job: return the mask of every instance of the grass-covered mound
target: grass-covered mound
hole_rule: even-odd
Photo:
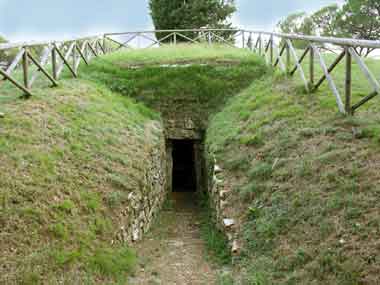
[[[164,118],[182,118],[188,116],[197,119],[206,129],[208,116],[220,109],[227,100],[249,86],[253,80],[263,76],[267,70],[264,60],[248,51],[224,46],[190,45],[180,45],[176,46],[166,46],[144,50],[120,51],[95,60],[88,66],[83,66],[80,72],[80,77],[103,84],[114,91],[133,98],[160,112]]]
[[[212,118],[207,134],[207,147],[210,152],[215,153],[233,188],[230,198],[240,225],[240,238],[243,243],[243,250],[239,265],[243,284],[378,284],[380,269],[379,249],[380,217],[379,209],[380,197],[380,174],[378,167],[380,160],[379,119],[376,114],[378,109],[372,105],[372,111],[354,118],[340,116],[331,104],[332,95],[304,94],[297,85],[285,79],[274,77],[255,82],[251,87],[229,101],[225,108]]]
[[[124,280],[133,269],[134,255],[126,246],[115,241],[115,234],[121,227],[119,215],[126,205],[129,192],[139,187],[145,178],[144,165],[150,150],[163,143],[163,134],[157,114],[125,97],[112,93],[104,88],[78,80],[61,81],[61,87],[54,89],[35,89],[36,96],[26,101],[18,100],[2,106],[6,116],[0,120],[0,284],[114,284],[111,282]]]
[[[128,248],[115,242],[115,233],[120,227],[118,216],[125,205],[127,193],[140,187],[148,151],[163,141],[163,131],[158,121],[160,116],[147,108],[152,107],[168,117],[172,112],[180,116],[197,114],[203,122],[225,102],[267,71],[263,61],[249,52],[225,47],[184,46],[146,50],[121,52],[95,59],[89,66],[84,66],[79,70],[80,80],[68,79],[69,75],[66,71],[65,79],[60,81],[61,86],[53,89],[47,88],[48,83],[42,76],[33,90],[34,96],[26,101],[15,98],[21,94],[8,83],[0,87],[0,111],[6,114],[0,121],[0,283],[18,283],[22,284],[59,283],[74,284],[78,282],[93,284],[111,284],[115,281],[122,281],[133,268],[134,257]],[[136,99],[148,106],[136,103]]]

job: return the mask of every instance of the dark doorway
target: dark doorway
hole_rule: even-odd
[[[191,140],[172,140],[172,149],[173,167],[172,180],[173,178],[172,186],[173,192],[196,192],[197,188],[197,184],[195,164],[195,158],[194,145],[195,141]]]

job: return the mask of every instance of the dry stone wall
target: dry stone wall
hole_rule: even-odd
[[[210,201],[210,207],[214,212],[214,216],[217,228],[223,232],[227,237],[232,254],[235,255],[239,254],[239,245],[237,235],[237,227],[236,222],[231,213],[228,209],[231,209],[229,202],[229,198],[232,193],[232,190],[227,181],[222,168],[218,164],[215,156],[211,154],[207,154],[208,181],[208,186]]]
[[[168,182],[167,177],[167,165],[165,142],[164,138],[162,137],[158,144],[149,151],[148,159],[142,163],[144,174],[140,187],[129,193],[126,205],[120,215],[121,225],[120,231],[118,235],[118,239],[127,243],[135,242],[141,239],[145,233],[149,230],[155,217],[160,210],[167,196],[167,187]]]

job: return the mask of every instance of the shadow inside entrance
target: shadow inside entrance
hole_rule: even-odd
[[[194,152],[195,145],[193,140],[172,140],[172,155],[173,161],[172,186],[173,192],[196,192],[197,190],[196,168],[195,165],[195,150]]]

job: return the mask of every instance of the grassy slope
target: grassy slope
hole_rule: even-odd
[[[240,213],[246,248],[240,265],[248,271],[244,276],[254,284],[267,284],[271,283],[342,284],[372,283],[379,274],[378,245],[376,241],[380,222],[377,208],[379,191],[377,166],[380,128],[374,112],[377,108],[370,104],[371,111],[363,110],[356,119],[344,119],[336,114],[333,97],[325,85],[312,97],[300,92],[299,83],[292,83],[273,77],[254,84],[235,98],[212,120],[208,133],[207,142],[209,149],[217,153],[234,186],[237,209],[246,209]],[[100,139],[105,133],[103,127],[137,140],[144,129],[144,121],[152,117],[145,108],[138,107],[129,100],[115,97],[102,87],[93,89],[82,82],[74,84],[72,80],[66,82],[64,88],[53,91],[54,97],[41,96],[28,102],[1,106],[8,113],[1,131],[8,130],[0,141],[1,168],[7,177],[5,183],[14,190],[0,192],[3,212],[10,218],[10,230],[18,233],[17,245],[24,243],[23,250],[38,248],[43,232],[49,245],[47,251],[37,251],[20,266],[21,277],[33,279],[45,268],[47,275],[55,276],[64,269],[74,276],[78,267],[92,276],[94,256],[106,256],[110,251],[105,241],[111,236],[107,230],[97,230],[98,225],[107,229],[106,213],[110,210],[106,193],[100,193],[101,199],[90,199],[76,190],[96,185],[124,185],[119,176],[108,178],[109,164],[121,170],[126,162],[119,156],[120,144],[103,145]],[[266,73],[261,61],[244,51],[218,47],[210,49],[183,46],[115,54],[97,60],[81,71],[82,78],[102,83],[114,91],[137,98],[158,109],[156,98],[184,98],[190,95],[198,101],[198,106],[216,111],[224,101],[250,85],[252,80]],[[16,247],[4,233],[6,254],[13,257],[11,265],[20,260],[26,253],[11,253]],[[40,147],[54,143],[56,136],[75,153],[55,151]],[[357,74],[354,84],[355,99],[368,93],[368,88]],[[156,65],[190,61],[209,64],[169,68]],[[97,112],[83,112],[83,98],[97,102]],[[135,127],[130,135],[124,134],[117,122],[131,125]],[[52,172],[51,156],[64,164]],[[99,116],[105,105],[112,116]],[[128,104],[127,110],[114,112],[115,107]],[[72,232],[79,227],[84,234],[73,237]],[[3,93],[5,98],[14,94],[9,87]],[[96,254],[91,244],[103,249],[103,253]],[[18,146],[26,152],[19,155],[12,147]],[[43,194],[40,185],[47,185],[51,190]],[[40,213],[34,211],[34,205],[42,205]],[[33,233],[32,238],[21,236],[27,231]],[[41,218],[54,222],[51,228]],[[15,168],[19,179],[11,179]],[[123,256],[123,249],[111,249]],[[83,88],[92,92],[76,93]],[[38,128],[50,124],[59,127]],[[74,171],[64,167],[69,162]],[[60,124],[67,124],[66,129],[59,128]],[[2,226],[9,219],[1,219]],[[336,76],[342,78],[341,69]],[[83,119],[86,124],[77,126]],[[36,225],[37,232],[30,231]],[[356,138],[351,132],[355,128]],[[91,166],[83,169],[82,164]],[[148,63],[156,66],[146,67]]]
[[[372,105],[372,111],[362,111],[356,118],[344,118],[336,113],[334,99],[325,87],[314,95],[304,94],[299,86],[299,81],[293,82],[274,76],[255,83],[249,88],[229,101],[224,110],[213,117],[207,135],[207,145],[210,151],[214,152],[230,178],[234,193],[231,199],[238,210],[235,214],[240,217],[244,251],[240,264],[244,273],[243,279],[250,284],[376,284],[380,273],[379,246],[377,237],[380,232],[379,208],[380,176],[377,167],[380,161],[377,107]],[[361,83],[355,75],[354,90],[359,90]],[[354,98],[361,95],[356,92]]]
[[[7,115],[0,122],[0,265],[0,283],[37,284],[43,280],[50,284],[58,281],[73,284],[78,280],[92,284],[122,280],[133,267],[134,256],[126,246],[110,243],[115,237],[115,232],[120,226],[117,216],[126,200],[129,191],[138,185],[144,174],[138,170],[141,162],[147,159],[145,150],[155,147],[163,132],[151,123],[159,116],[129,99],[112,93],[104,88],[81,81],[62,81],[62,86],[56,89],[35,89],[36,96],[27,101],[18,101],[3,105]]]
[[[81,77],[103,83],[110,89],[143,102],[148,106],[160,111],[165,118],[173,116],[179,118],[187,116],[199,116],[201,121],[206,122],[209,114],[218,110],[228,98],[249,86],[252,81],[265,73],[266,69],[262,61],[247,51],[217,46],[213,47],[192,45],[184,45],[179,47],[167,46],[159,49],[139,50],[115,53],[95,61],[90,66],[82,68]],[[180,64],[173,67],[165,67],[164,64]],[[191,65],[182,64],[191,61]],[[134,68],[138,65],[142,68]]]
[[[41,280],[63,280],[68,283],[78,280],[100,283],[121,278],[131,267],[133,258],[128,249],[121,246],[108,246],[118,226],[116,215],[124,201],[126,193],[139,182],[139,164],[145,160],[139,150],[152,147],[155,142],[148,143],[142,137],[153,130],[150,121],[158,117],[146,108],[116,94],[111,93],[108,88],[136,98],[154,107],[161,107],[155,104],[157,98],[189,99],[194,109],[202,110],[207,115],[220,106],[226,99],[248,86],[252,80],[266,71],[263,63],[246,51],[239,51],[229,48],[216,47],[211,49],[197,46],[179,48],[167,47],[160,50],[121,52],[95,60],[91,65],[80,70],[82,81],[64,79],[60,88],[46,90],[47,80],[39,80],[35,89],[36,96],[26,102],[14,99],[20,93],[8,84],[3,85],[0,91],[1,111],[7,115],[1,120],[0,155],[0,224],[2,229],[0,237],[1,262],[1,281],[17,277],[19,283],[33,284]],[[174,68],[150,67],[135,70],[127,67],[139,63],[165,64],[174,62],[183,64],[190,60],[196,61],[195,65]],[[159,138],[160,134],[154,133],[147,137],[154,139]],[[172,105],[165,100],[166,104],[173,110]]]

